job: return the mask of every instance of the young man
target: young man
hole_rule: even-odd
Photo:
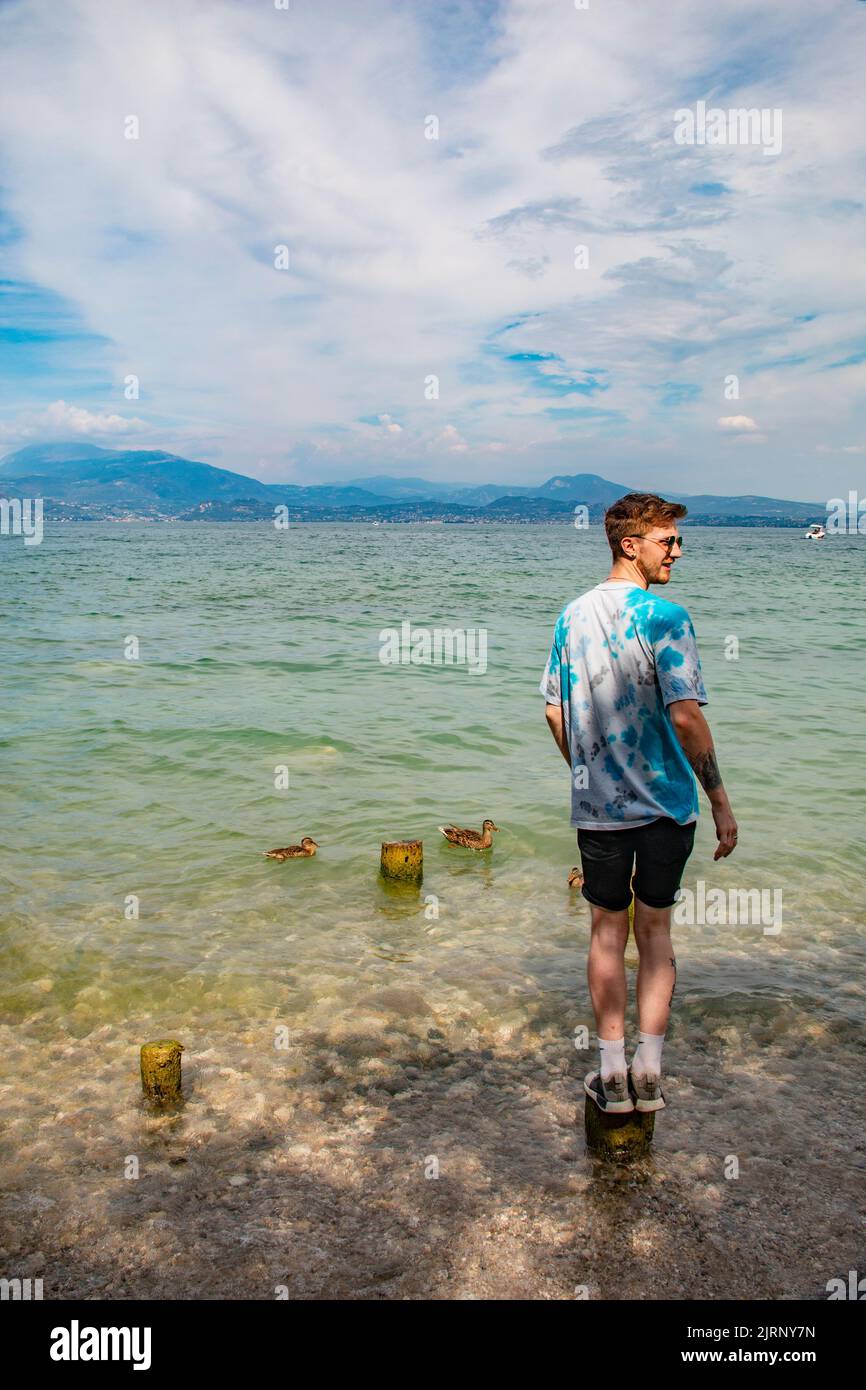
[[[737,826],[718,770],[711,734],[700,707],[707,703],[693,626],[684,607],[649,592],[651,585],[666,586],[684,544],[675,526],[688,509],[653,494],[631,493],[618,500],[606,513],[605,526],[614,561],[606,580],[567,605],[557,621],[550,657],[540,686],[550,730],[572,772],[572,824],[576,826],[584,879],[582,893],[592,906],[588,977],[600,1048],[600,1071],[589,1073],[584,1084],[587,1095],[605,1112],[661,1109],[665,1103],[660,1087],[662,1050],[676,978],[676,963],[670,939],[670,914],[693,843],[699,808],[695,777],[710,801],[718,842],[715,859],[729,855],[737,844]],[[634,934],[640,957],[637,984],[640,1041],[629,1069],[625,1058],[624,1023],[627,991],[624,961],[634,891]]]

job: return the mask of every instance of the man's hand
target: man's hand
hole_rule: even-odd
[[[710,802],[719,842],[713,860],[729,856],[737,846],[737,825],[718,768],[710,730],[697,702],[692,699],[670,703],[669,711],[674,730],[694,772]]]
[[[714,855],[714,861],[731,854],[737,846],[738,826],[728,801],[724,803],[712,806],[712,813],[715,825],[717,838],[719,842]]]

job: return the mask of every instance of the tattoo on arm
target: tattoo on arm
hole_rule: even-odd
[[[690,756],[689,760],[696,776],[706,792],[710,792],[723,784],[716,760],[714,751],[710,749]]]

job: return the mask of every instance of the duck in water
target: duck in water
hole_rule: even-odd
[[[281,862],[290,858],[311,857],[315,855],[318,845],[310,836],[304,836],[299,845],[294,845],[282,848],[277,848],[264,852],[264,856]]]
[[[448,841],[455,845],[479,851],[488,849],[492,847],[492,832],[500,830],[491,819],[485,819],[481,831],[450,826],[439,826],[438,828]]]

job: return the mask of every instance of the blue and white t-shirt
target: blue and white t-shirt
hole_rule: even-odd
[[[669,817],[684,825],[695,820],[699,812],[697,784],[666,710],[671,703],[685,699],[707,704],[693,625],[684,607],[624,580],[607,580],[576,599],[564,609],[557,622],[550,656],[539,688],[547,703],[561,704],[572,764],[572,824],[580,828],[621,829],[647,824],[660,817]]]

